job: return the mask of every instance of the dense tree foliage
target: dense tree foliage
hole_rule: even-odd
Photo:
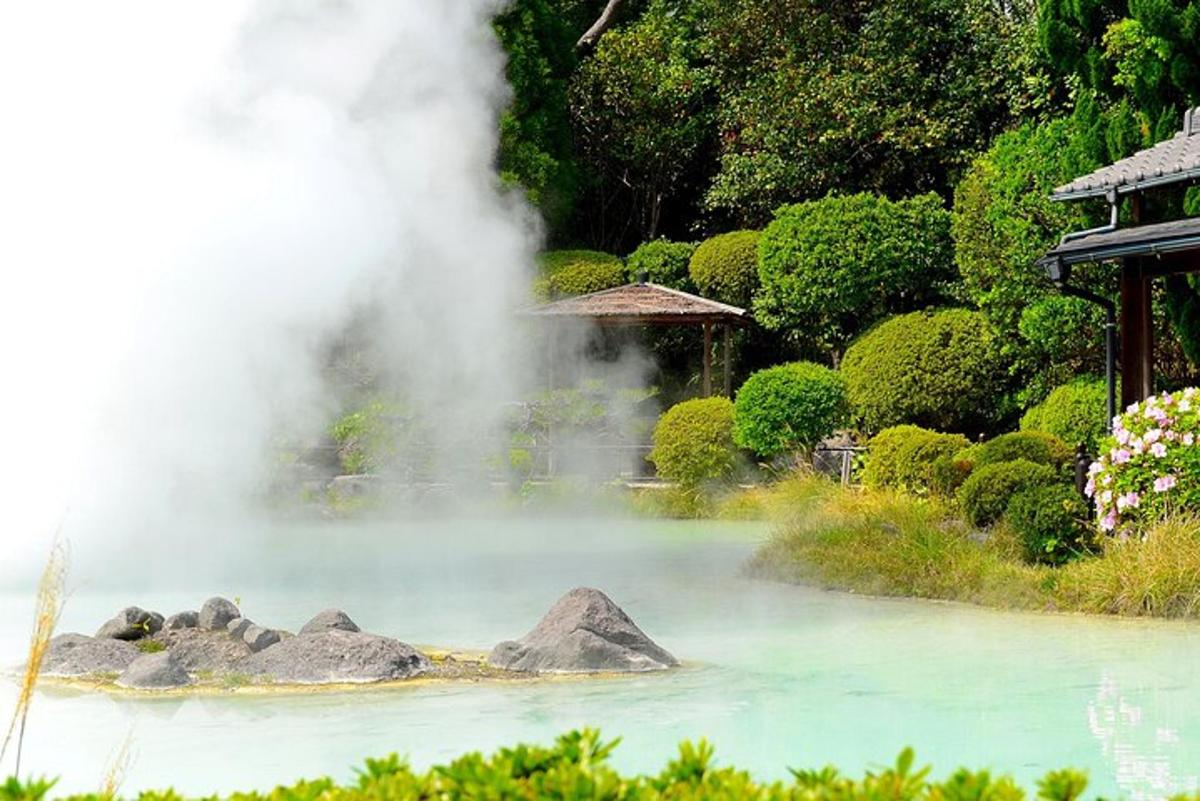
[[[758,242],[760,233],[756,231],[735,231],[710,238],[699,245],[689,263],[689,273],[693,281],[704,295],[722,302],[748,308],[759,285],[758,266]]]

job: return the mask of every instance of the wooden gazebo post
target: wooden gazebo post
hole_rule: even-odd
[[[703,370],[702,397],[710,397],[712,393],[712,382],[711,378],[712,360],[712,327],[711,323],[706,321],[702,324],[703,330]]]

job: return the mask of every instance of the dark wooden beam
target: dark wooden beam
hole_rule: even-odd
[[[703,397],[710,397],[712,393],[712,324],[706,321],[703,325],[703,340],[704,344],[703,361]]]
[[[1120,281],[1121,309],[1120,331],[1121,343],[1121,398],[1122,407],[1141,401],[1152,394],[1154,381],[1153,366],[1154,342],[1153,337],[1152,278],[1145,275],[1144,268],[1149,260],[1141,258],[1128,258],[1123,261]],[[1141,221],[1143,208],[1141,195],[1134,195],[1131,199],[1131,217],[1135,225]]]
[[[724,326],[723,339],[723,381],[724,395],[728,398],[732,397],[731,386],[732,388],[731,364],[732,330],[730,325],[727,322]]]

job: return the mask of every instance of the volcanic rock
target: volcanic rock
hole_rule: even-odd
[[[170,651],[162,651],[142,655],[135,659],[115,681],[118,686],[137,689],[164,689],[185,686],[191,682],[189,675],[175,654]]]
[[[161,629],[163,624],[163,619],[160,614],[148,611],[132,605],[122,610],[99,629],[95,636],[99,639],[138,640],[152,635]]]
[[[273,630],[256,625],[250,625],[244,631],[242,637],[243,642],[249,647],[251,651],[256,653],[272,645],[279,643],[281,640],[280,634]]]
[[[123,671],[142,653],[132,642],[107,638],[94,638],[73,632],[54,637],[50,643],[42,665],[42,673],[47,676],[82,676],[101,673],[111,673]]]
[[[214,597],[205,602],[198,615],[198,627],[206,630],[224,630],[230,621],[241,616],[237,606],[224,598]]]
[[[333,683],[361,683],[403,679],[424,673],[432,667],[428,658],[407,644],[393,639],[365,633],[334,629],[287,639],[249,657],[239,667],[240,672],[267,677],[276,682],[306,684]]]
[[[156,635],[154,639],[164,644],[188,672],[203,671],[217,673],[233,671],[238,664],[252,653],[243,640],[230,637],[225,631],[208,631],[198,628],[168,629]]]
[[[165,621],[163,625],[163,629],[172,630],[191,628],[196,628],[199,624],[199,614],[195,611],[185,611],[170,616]]]
[[[236,639],[241,639],[248,628],[255,625],[252,620],[241,617],[237,617],[227,623],[226,628],[228,634]]]
[[[679,661],[644,634],[622,610],[601,591],[589,588],[576,588],[564,595],[525,637],[517,641],[505,641],[496,646],[489,658],[490,664],[505,669],[528,672],[638,672],[659,670],[677,666]]]
[[[299,631],[300,636],[332,630],[339,630],[351,632],[357,632],[362,631],[346,613],[338,609],[329,608],[319,613],[306,623]]]

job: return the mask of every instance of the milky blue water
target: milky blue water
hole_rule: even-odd
[[[421,766],[520,740],[545,742],[573,727],[592,726],[623,740],[614,760],[625,771],[657,771],[685,737],[711,739],[721,761],[745,767],[761,778],[786,778],[788,768],[834,764],[855,773],[890,761],[907,744],[941,776],[961,764],[1010,772],[1028,786],[1048,769],[1070,765],[1089,770],[1094,793],[1147,799],[1197,787],[1200,763],[1200,626],[991,611],[956,605],[876,599],[748,580],[738,570],[767,532],[757,525],[588,519],[474,520],[370,525],[300,524],[240,540],[219,559],[188,558],[190,545],[177,545],[179,557],[140,571],[138,553],[122,554],[117,566],[85,556],[77,562],[61,631],[92,631],[118,608],[133,603],[167,613],[196,606],[213,593],[239,597],[245,614],[265,624],[294,629],[322,607],[342,606],[366,629],[414,642],[480,649],[525,633],[562,592],[578,584],[603,588],[653,637],[688,664],[669,674],[603,680],[512,684],[468,683],[298,697],[132,698],[44,689],[35,698],[26,745],[26,765],[35,772],[59,775],[61,791],[95,790],[125,739],[133,744],[123,792],[170,785],[190,794],[263,787],[321,774],[347,778],[364,757],[397,751]],[[0,592],[0,663],[20,662],[33,600],[19,579]],[[0,681],[0,715],[10,710],[16,685]]]

